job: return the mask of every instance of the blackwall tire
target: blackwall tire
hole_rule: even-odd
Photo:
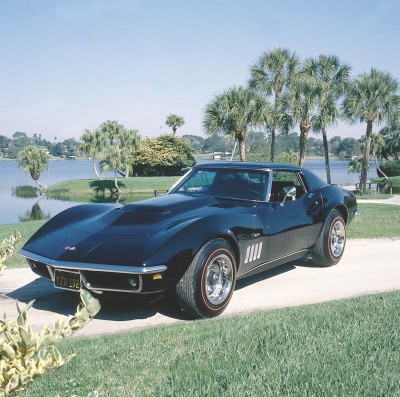
[[[345,249],[346,241],[346,225],[341,212],[337,210],[333,210],[329,215],[312,253],[312,260],[315,265],[323,267],[328,267],[337,264],[342,257]]]
[[[237,267],[234,253],[232,247],[223,239],[218,238],[206,243],[198,252],[184,275],[176,287],[176,293],[180,306],[186,314],[193,318],[209,318],[217,316],[223,312],[227,306],[231,298],[235,288]]]

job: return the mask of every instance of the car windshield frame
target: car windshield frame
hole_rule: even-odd
[[[173,185],[167,194],[185,194],[193,196],[208,195],[212,196],[216,198],[246,201],[268,202],[269,193],[271,188],[271,170],[267,168],[226,167],[195,167],[189,171]],[[194,185],[190,186],[189,181],[201,175],[202,172],[205,177],[211,177],[212,172],[215,174],[213,180],[204,185]],[[228,189],[229,184],[234,187],[234,191]],[[256,178],[265,179],[257,183]],[[261,190],[256,195],[256,187]],[[247,184],[247,189],[242,188]],[[248,196],[245,195],[247,190]],[[224,186],[218,186],[224,184]]]

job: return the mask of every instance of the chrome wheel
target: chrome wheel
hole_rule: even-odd
[[[334,222],[331,228],[330,233],[330,249],[333,256],[337,258],[338,257],[342,254],[344,249],[346,236],[346,233],[344,224],[340,220],[336,220],[338,221]]]
[[[212,258],[206,267],[205,272],[205,285],[206,299],[213,305],[217,306],[224,302],[230,295],[233,283],[234,275],[233,264],[229,256],[221,253]]]

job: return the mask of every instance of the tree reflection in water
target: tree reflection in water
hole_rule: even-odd
[[[39,220],[50,219],[51,215],[50,212],[46,213],[43,212],[39,205],[39,201],[43,198],[40,198],[32,207],[32,209],[27,211],[24,216],[18,216],[20,222],[34,221]]]

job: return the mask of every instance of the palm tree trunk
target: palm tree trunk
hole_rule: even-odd
[[[366,140],[363,162],[362,166],[360,184],[360,190],[362,194],[366,194],[366,186],[367,176],[369,161],[369,157],[371,141],[372,127],[372,121],[367,121]]]
[[[117,191],[117,195],[120,195],[121,193],[121,189],[119,187],[117,177],[117,173],[118,172],[114,171],[115,178],[114,180],[114,184]]]
[[[326,171],[327,179],[327,183],[331,185],[330,163],[329,165],[329,151],[328,146],[327,135],[325,130],[322,130],[323,139],[323,143],[325,160]]]
[[[374,158],[377,170],[384,176],[385,180],[389,179],[388,178],[388,176],[383,172],[379,166],[378,160],[376,155],[376,151],[374,150],[373,149],[373,153],[372,153]]]
[[[235,138],[234,148],[233,149],[230,160],[231,162],[233,159],[233,157],[236,150],[237,143],[237,139]]]
[[[276,135],[275,126],[273,126],[271,130],[271,145],[270,162],[272,163],[274,162],[275,146]]]
[[[241,161],[245,161],[246,159],[246,144],[245,146],[246,131],[236,131],[236,132],[235,136],[239,143],[240,159]]]
[[[306,121],[308,120],[302,120],[300,123],[300,141],[299,139],[300,147],[299,166],[304,166],[306,151],[307,139],[309,130],[311,126],[309,125],[311,124]]]
[[[35,182],[38,186],[40,191],[45,190],[48,188],[47,185],[46,185],[42,183],[38,180],[34,180]]]
[[[176,133],[177,127],[173,127],[173,135],[177,134]]]
[[[96,163],[96,159],[94,155],[93,158],[93,169],[96,176],[98,180],[102,180],[102,179],[99,174],[97,168]]]

